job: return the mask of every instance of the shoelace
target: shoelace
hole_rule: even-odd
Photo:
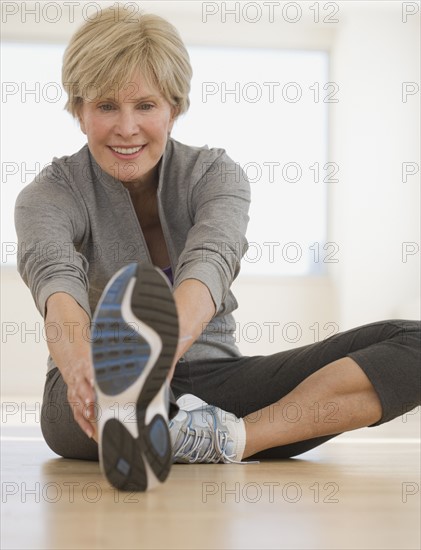
[[[200,457],[201,446],[206,438],[207,434],[203,429],[200,434],[196,428],[188,428],[183,430],[184,436],[180,446],[174,458],[188,459],[189,463],[194,463],[198,461],[209,463],[216,463],[222,460],[223,462],[228,463],[242,464],[259,463],[258,461],[239,461],[234,459],[235,454],[227,455],[226,448],[229,442],[229,438],[226,432],[222,431],[217,428],[214,432],[209,432],[210,436],[210,443],[206,452]],[[193,437],[193,442],[189,451],[184,450],[191,441],[191,437]]]
[[[200,431],[194,428],[181,429],[184,433],[183,439],[177,452],[175,457],[186,459],[191,463],[199,462],[214,463],[221,461],[227,462],[242,463],[233,459],[234,455],[228,455],[226,452],[226,446],[228,442],[228,437],[226,433],[216,429],[214,433],[210,431],[208,435],[204,429]],[[200,453],[201,447],[207,438],[209,439],[208,448],[202,456]],[[185,450],[188,445],[190,446],[190,450]]]

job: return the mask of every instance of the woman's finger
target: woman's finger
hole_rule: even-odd
[[[90,439],[94,435],[95,431],[90,421],[86,417],[86,407],[81,404],[74,408],[74,416],[75,420]]]

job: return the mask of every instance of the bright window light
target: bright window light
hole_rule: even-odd
[[[189,47],[194,74],[189,112],[177,121],[172,134],[175,139],[191,145],[223,148],[246,172],[251,182],[252,198],[249,229],[247,235],[250,245],[242,264],[242,275],[278,275],[299,276],[323,273],[327,261],[335,261],[334,245],[326,243],[327,187],[336,183],[336,165],[327,158],[327,144],[328,101],[334,101],[337,90],[328,83],[328,53],[320,51],[305,51],[209,47]],[[73,154],[87,141],[72,118],[64,109],[65,94],[60,85],[61,61],[65,45],[7,43],[1,46],[3,90],[2,117],[2,214],[1,218],[2,264],[16,265],[16,236],[14,228],[13,212],[16,196],[52,158]]]

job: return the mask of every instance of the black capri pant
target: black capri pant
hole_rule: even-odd
[[[175,399],[184,394],[190,393],[239,417],[244,417],[278,401],[313,373],[330,363],[344,357],[350,357],[360,366],[369,379],[378,395],[382,406],[382,417],[374,426],[387,422],[406,413],[420,404],[421,384],[421,325],[419,321],[389,320],[369,324],[337,334],[323,341],[267,356],[258,356],[204,360],[189,362],[183,360],[178,363],[171,386]],[[47,443],[53,451],[63,457],[91,460],[98,460],[98,447],[94,440],[89,439],[74,420],[71,408],[67,401],[67,387],[58,369],[54,369],[47,374],[44,392],[41,420],[42,432]],[[257,454],[255,458],[288,458],[305,452],[340,434],[334,434],[269,449]],[[51,413],[60,410],[60,415]]]

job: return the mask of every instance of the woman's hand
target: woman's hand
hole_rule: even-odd
[[[67,398],[75,419],[81,428],[90,438],[93,437],[96,441],[96,426],[95,422],[98,412],[95,408],[95,393],[93,387],[93,369],[90,358],[81,357],[74,360],[68,365],[60,370],[67,387]]]
[[[67,386],[67,397],[74,416],[75,420],[88,437],[96,439],[96,415],[100,412],[95,410],[95,394],[93,384],[93,367],[91,359],[91,345],[89,339],[90,320],[87,314],[69,294],[58,292],[49,297],[47,303],[47,311],[45,319],[45,328],[49,350],[54,361],[60,371]],[[53,328],[50,339],[49,334],[49,325]],[[60,338],[57,339],[57,332],[59,326]]]

